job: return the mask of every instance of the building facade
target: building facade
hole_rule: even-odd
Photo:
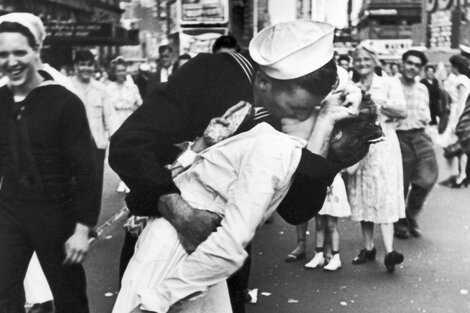
[[[437,49],[457,49],[461,45],[470,46],[470,1],[466,0],[428,0],[424,2],[426,6],[427,22],[426,24],[427,28],[427,47]]]
[[[383,60],[395,60],[400,58],[403,52],[412,47],[414,37],[421,37],[424,43],[425,33],[419,29],[422,21],[422,12],[423,0],[364,0],[362,7],[359,13],[357,28],[357,37],[363,44],[376,51]]]

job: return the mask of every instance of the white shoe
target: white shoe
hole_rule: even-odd
[[[315,268],[319,266],[321,267],[322,266],[325,264],[325,260],[323,252],[317,252],[312,259],[312,260],[305,264],[305,267],[311,269]]]
[[[327,265],[323,267],[324,271],[335,271],[341,268],[341,262],[339,253],[336,254],[332,256],[334,257],[332,257]]]

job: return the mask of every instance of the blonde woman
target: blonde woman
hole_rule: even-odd
[[[349,175],[347,187],[353,220],[361,223],[364,247],[353,261],[355,265],[361,264],[375,260],[376,254],[373,235],[375,223],[380,226],[386,254],[384,262],[388,272],[393,272],[396,264],[403,262],[404,256],[393,249],[393,223],[399,219],[405,217],[405,204],[403,194],[403,175],[401,155],[399,144],[395,131],[394,120],[406,117],[407,114],[405,100],[400,83],[396,78],[382,77],[375,74],[374,69],[380,65],[375,53],[363,47],[359,47],[354,51],[353,66],[357,76],[355,81],[362,90],[370,95],[378,108],[379,118],[385,137],[383,141],[371,146],[369,151],[365,158],[348,171]]]

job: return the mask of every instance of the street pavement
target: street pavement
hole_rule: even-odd
[[[424,235],[421,239],[395,240],[395,249],[405,254],[405,262],[392,274],[388,274],[383,264],[384,250],[379,229],[376,230],[377,261],[363,265],[352,265],[351,261],[362,247],[360,225],[346,219],[340,221],[341,255],[343,266],[338,272],[327,273],[320,270],[305,270],[304,265],[313,255],[313,221],[309,227],[311,233],[308,237],[308,255],[306,260],[288,264],[283,261],[285,257],[294,247],[296,242],[295,227],[286,224],[279,216],[275,216],[274,223],[261,226],[253,243],[253,263],[249,289],[258,289],[258,300],[256,304],[247,304],[247,313],[325,313],[329,312],[368,313],[405,313],[409,312],[450,313],[470,312],[470,188],[452,189],[436,185],[429,197],[419,221]],[[118,288],[118,263],[123,237],[122,224],[125,218],[121,217],[102,228],[101,236],[93,245],[85,265],[87,272],[91,313],[106,313],[111,312]],[[123,207],[123,196],[115,192],[117,178],[108,168],[105,178],[106,185],[101,223],[108,221]],[[440,166],[440,182],[451,174],[442,157],[442,150],[437,149]]]

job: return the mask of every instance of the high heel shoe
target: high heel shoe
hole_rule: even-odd
[[[290,263],[298,261],[306,258],[306,241],[302,240],[299,240],[297,245],[295,249],[287,255],[287,256],[284,260],[285,262]]]
[[[460,180],[458,178],[449,186],[452,188],[458,189],[462,187],[468,187],[469,181],[469,180],[466,176],[464,179]]]

